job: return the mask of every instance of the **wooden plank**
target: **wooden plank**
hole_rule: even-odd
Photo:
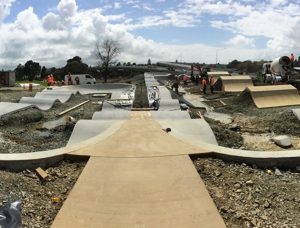
[[[48,178],[48,173],[41,168],[39,166],[38,168],[34,170],[37,172],[38,176],[44,180],[47,178]]]
[[[63,115],[81,106],[89,102],[91,100],[87,100],[81,103],[66,110],[57,114],[59,116]]]

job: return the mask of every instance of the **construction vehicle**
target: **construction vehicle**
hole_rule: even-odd
[[[282,56],[275,59],[270,63],[264,63],[262,68],[262,72],[263,78],[264,83],[271,83],[273,84],[277,82],[289,82],[294,74],[292,63],[289,57],[287,56]]]

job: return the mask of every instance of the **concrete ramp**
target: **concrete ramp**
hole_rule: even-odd
[[[291,85],[274,85],[270,86],[251,86],[247,88],[245,92],[249,92],[255,104],[258,108],[265,108],[274,107],[287,106],[300,105],[300,97],[296,88]]]
[[[181,110],[179,101],[176,99],[163,99],[159,101],[159,107],[158,111],[172,111]]]
[[[224,92],[240,92],[244,91],[247,87],[252,86],[254,85],[250,76],[221,76],[220,79],[222,83]]]
[[[0,118],[3,114],[4,115],[12,113],[23,110],[27,109],[33,106],[30,104],[15,103],[5,102],[0,102]]]
[[[119,129],[122,122],[123,121],[109,120],[79,120],[76,124],[71,135],[69,140],[67,146],[72,146],[80,143],[86,140],[101,134],[102,137],[105,138],[112,134]]]
[[[41,110],[46,111],[52,108],[55,103],[58,102],[59,102],[59,100],[55,98],[44,98],[26,97],[22,97],[19,102],[19,103],[32,105],[36,107]]]
[[[171,128],[171,132],[169,134],[178,139],[182,141],[191,145],[200,147],[202,146],[201,141],[211,144],[216,145],[218,145],[217,141],[213,132],[208,123],[203,119],[178,119],[174,120],[170,119],[161,119],[156,121],[165,129],[167,128]]]

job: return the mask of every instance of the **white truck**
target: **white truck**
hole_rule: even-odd
[[[68,85],[74,85],[78,84],[76,85],[91,84],[96,84],[96,79],[90,75],[88,74],[71,74],[71,76],[70,74],[71,80],[69,79],[69,75],[65,75],[65,84]],[[78,78],[78,83],[76,82],[76,78]]]

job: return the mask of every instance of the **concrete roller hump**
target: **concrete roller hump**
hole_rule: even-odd
[[[71,85],[59,87],[51,87],[53,91],[69,91],[73,93],[75,93],[79,92],[79,93],[84,95],[96,93],[111,93],[113,94],[116,93],[120,95],[117,97],[115,95],[115,98],[121,98],[121,94],[130,94],[134,93],[135,87],[134,85],[123,83],[106,83],[104,84],[84,85]]]
[[[243,92],[245,93],[249,92],[257,108],[264,108],[275,107],[286,106],[299,105],[300,103],[300,97],[296,88],[291,85],[273,85],[269,86],[250,86]]]
[[[178,139],[187,143],[194,146],[203,147],[202,142],[205,142],[209,144],[218,145],[217,141],[213,132],[208,123],[203,119],[178,119],[174,120],[168,119],[157,119],[157,121],[164,129],[169,128],[171,128],[171,132],[169,134]]]
[[[46,111],[52,108],[55,103],[58,102],[59,102],[59,100],[55,98],[42,98],[26,97],[22,97],[19,102],[19,103],[28,104],[32,105],[41,110]]]
[[[159,107],[158,111],[172,111],[181,110],[179,101],[176,99],[163,99],[159,101]]]
[[[152,118],[156,120],[163,119],[190,119],[190,116],[188,112],[186,111],[181,111],[175,110],[177,111],[152,111],[151,114]]]
[[[49,99],[47,98],[53,99],[53,98],[57,99],[62,103],[64,103],[68,101],[71,97],[73,93],[69,92],[65,93],[59,93],[51,92],[53,93],[47,92],[37,92],[34,98],[44,98]]]
[[[100,140],[102,136],[104,138],[103,139],[114,133],[114,132],[118,130],[122,121],[112,120],[79,120],[76,124],[71,135],[69,140],[67,146],[72,146],[80,143],[86,140],[94,137],[98,135],[101,135]]]
[[[223,87],[225,92],[241,92],[245,90],[248,86],[253,86],[253,84],[252,80],[250,76],[221,76],[220,79],[222,82]]]
[[[104,110],[99,112],[95,112],[93,115],[92,119],[95,120],[124,120],[129,119],[130,115],[130,111],[122,109],[118,109],[114,110]]]
[[[19,111],[27,109],[33,106],[30,104],[15,103],[7,102],[0,102],[0,118],[3,115]]]

